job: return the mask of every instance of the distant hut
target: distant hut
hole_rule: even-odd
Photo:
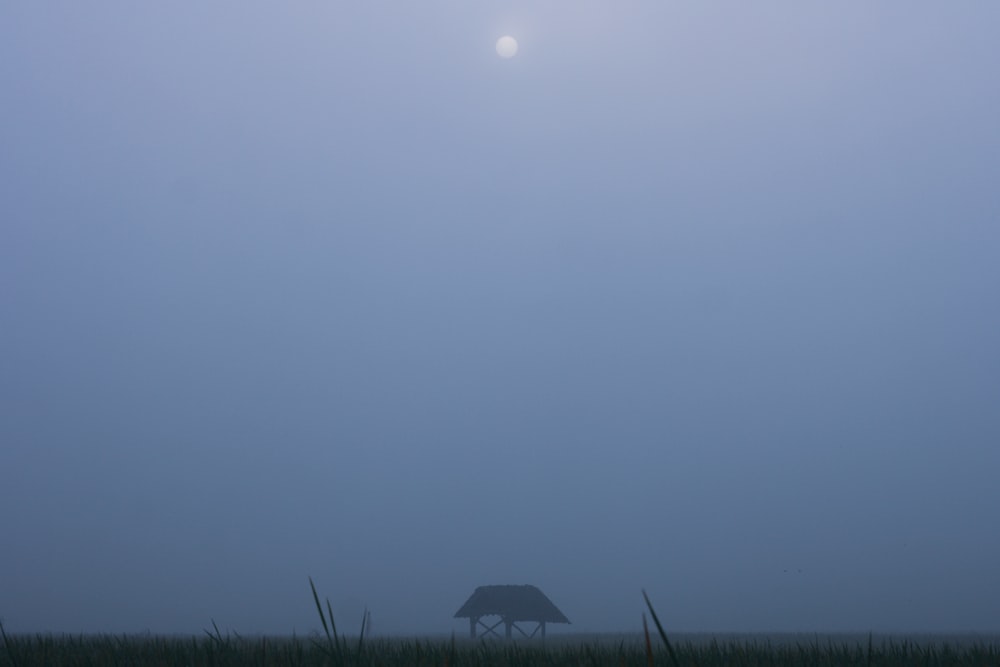
[[[470,623],[470,637],[476,639],[477,625],[482,625],[484,629],[480,636],[484,637],[490,634],[499,637],[495,630],[502,623],[505,627],[505,638],[510,639],[515,628],[525,637],[533,637],[540,631],[541,637],[545,637],[547,623],[571,623],[568,619],[537,587],[530,585],[491,585],[478,587],[470,597],[455,614],[454,618],[468,618]],[[518,626],[517,622],[528,622],[538,624],[530,635]],[[481,618],[499,615],[499,620],[488,626]]]

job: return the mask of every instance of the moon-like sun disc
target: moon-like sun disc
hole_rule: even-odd
[[[499,56],[506,59],[515,56],[518,50],[518,43],[514,38],[508,35],[505,35],[498,39],[496,43],[496,50]]]

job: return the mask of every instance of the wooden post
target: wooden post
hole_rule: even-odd
[[[505,630],[505,639],[510,640],[512,639],[512,629],[513,621],[504,618]]]
[[[546,634],[546,624],[544,620],[541,623],[541,638],[545,640]]]
[[[470,617],[469,622],[470,620],[470,638],[475,640],[476,636],[476,628],[478,621],[478,617]]]

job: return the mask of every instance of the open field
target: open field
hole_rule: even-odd
[[[925,665],[1000,665],[1000,637],[967,635],[875,636],[871,642],[864,635],[678,635],[672,639],[673,657],[659,638],[653,638],[651,654],[642,635],[559,635],[543,641],[479,641],[443,638],[378,638],[340,637],[334,646],[324,636],[302,637],[252,637],[212,634],[197,637],[8,635],[0,652],[0,667],[44,665],[288,665],[303,666],[340,665],[403,666],[488,665],[505,666],[652,665],[832,665],[912,666]]]
[[[544,639],[501,640],[448,637],[365,637],[365,621],[358,636],[338,634],[328,599],[323,604],[310,579],[313,599],[324,632],[306,636],[243,636],[235,632],[223,634],[214,623],[201,636],[8,634],[0,623],[0,667],[95,665],[254,665],[399,667],[477,665],[510,666],[614,665],[655,666],[859,665],[874,666],[965,665],[1000,665],[1000,635],[744,634],[666,634],[648,597],[645,602],[653,623],[640,634],[556,634]]]
[[[334,651],[320,638],[225,637],[89,636],[8,636],[0,658],[0,666],[63,665],[294,665],[298,666],[345,665],[399,666],[494,665],[498,666],[623,665],[846,665],[911,666],[924,665],[1000,665],[1000,645],[994,640],[982,640],[972,637],[886,637],[874,642],[869,650],[867,638],[856,642],[843,637],[799,636],[747,636],[714,640],[706,636],[680,637],[674,642],[675,662],[659,641],[648,655],[643,637],[597,638],[565,636],[545,642],[483,642],[417,639],[379,639],[359,644],[357,637],[349,639]]]

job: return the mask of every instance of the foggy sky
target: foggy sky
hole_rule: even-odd
[[[535,583],[573,620],[572,631],[638,630],[645,587],[668,628],[680,631],[997,631],[1000,620],[1000,186],[1000,4],[989,2],[449,2],[93,2],[2,3],[0,15],[0,619],[13,632],[199,632],[212,621],[243,633],[304,633],[318,627],[306,576],[331,600],[341,628],[354,632],[367,605],[377,634],[465,631],[452,615],[478,584]],[[505,33],[520,41],[518,57],[501,61],[493,45]]]

